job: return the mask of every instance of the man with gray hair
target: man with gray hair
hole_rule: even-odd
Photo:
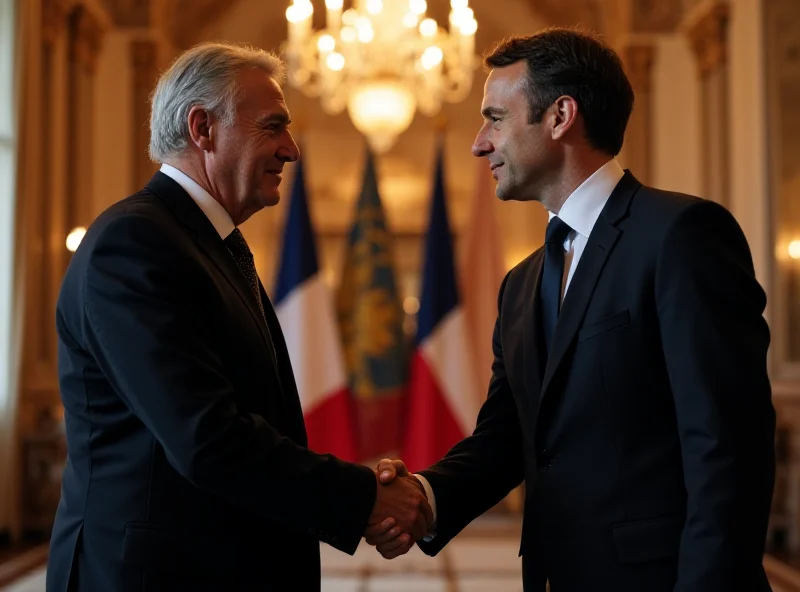
[[[423,493],[408,479],[379,486],[374,470],[308,450],[301,408],[282,332],[238,226],[260,209],[278,203],[282,167],[300,156],[288,127],[290,118],[280,86],[284,69],[279,59],[263,51],[223,44],[202,44],[180,56],[160,79],[152,99],[150,155],[163,165],[144,189],[110,207],[90,226],[65,275],[57,306],[60,388],[65,410],[68,456],[52,538],[47,579],[47,592],[320,590],[319,540],[352,555],[368,525],[393,518],[413,540],[424,536],[432,517]]]

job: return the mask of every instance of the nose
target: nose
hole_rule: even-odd
[[[494,151],[494,148],[492,144],[489,140],[484,125],[478,133],[475,139],[471,149],[473,156],[478,157],[482,157],[487,155]]]
[[[294,162],[298,160],[300,153],[299,148],[291,133],[287,130],[285,134],[285,139],[276,152],[277,157],[284,162]]]

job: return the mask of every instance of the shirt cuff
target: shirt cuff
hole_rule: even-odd
[[[421,474],[413,474],[419,480],[422,485],[433,514],[433,525],[427,536],[423,537],[423,541],[430,542],[436,535],[435,531],[437,524],[437,510],[435,497],[430,483]]]

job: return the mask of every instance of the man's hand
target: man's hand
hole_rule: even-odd
[[[367,543],[376,547],[384,558],[391,559],[407,553],[417,540],[424,537],[430,529],[433,519],[432,512],[421,483],[414,476],[409,474],[403,462],[399,460],[383,459],[379,464],[376,472],[380,485],[378,489],[379,497],[382,489],[392,486],[397,483],[410,484],[421,496],[419,504],[420,514],[414,524],[417,530],[404,529],[402,520],[395,515],[390,513],[386,519],[376,522],[371,519],[365,534]],[[419,517],[424,518],[424,531],[419,530]],[[377,512],[373,510],[373,517]]]
[[[380,482],[384,484],[389,483],[397,477],[410,477],[409,473],[403,461],[398,459],[382,459],[379,463],[376,471],[378,474]],[[412,476],[415,482],[419,484],[419,482],[416,478]]]

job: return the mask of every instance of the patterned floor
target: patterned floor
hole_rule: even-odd
[[[522,592],[520,559],[517,555],[519,546],[519,519],[499,516],[482,518],[469,527],[435,558],[426,557],[416,547],[407,555],[391,561],[383,560],[372,547],[363,544],[352,558],[326,545],[321,545],[323,572],[323,592],[456,592]],[[800,588],[800,571],[766,555],[764,563],[771,580],[773,592],[797,592]],[[45,592],[45,573],[44,568],[30,574],[11,586],[0,588],[0,592]]]
[[[522,592],[520,560],[518,556],[519,542],[519,518],[484,517],[469,527],[435,558],[426,557],[415,546],[409,554],[391,561],[383,560],[372,547],[362,544],[354,556],[344,554],[326,545],[321,545],[323,573],[323,592],[427,592]],[[0,592],[44,592],[44,568],[29,575],[11,586],[0,589]]]

